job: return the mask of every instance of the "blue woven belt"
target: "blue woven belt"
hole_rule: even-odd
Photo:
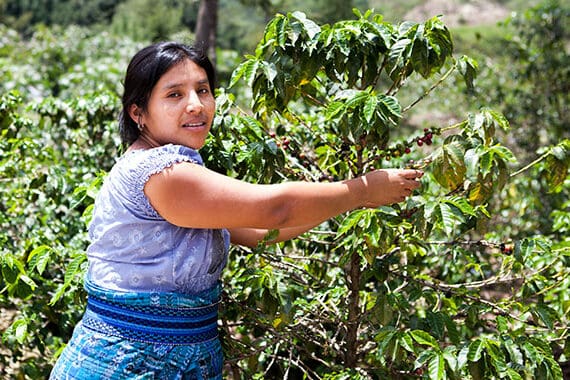
[[[139,305],[127,305],[89,296],[87,304],[87,309],[83,318],[83,325],[97,332],[150,343],[175,344],[193,344],[207,341],[216,338],[218,334],[217,324],[218,312],[218,303],[202,307],[192,308],[172,308],[161,306]]]

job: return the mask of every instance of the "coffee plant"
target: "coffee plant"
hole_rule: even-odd
[[[464,120],[449,125],[405,123],[408,116],[425,98],[435,98],[438,87],[456,86],[460,77],[468,87],[476,86],[477,63],[472,58],[454,56],[452,34],[437,16],[423,22],[387,23],[380,14],[355,12],[355,19],[320,25],[298,12],[278,15],[269,22],[256,49],[234,71],[229,83],[218,90],[216,123],[202,154],[209,168],[256,183],[271,183],[292,180],[329,181],[355,177],[375,168],[412,167],[425,170],[421,188],[405,202],[374,209],[360,209],[334,218],[293,241],[249,249],[233,246],[225,273],[220,329],[226,357],[226,378],[243,379],[563,379],[562,365],[570,354],[568,276],[570,206],[567,202],[543,217],[552,219],[551,232],[538,234],[519,224],[516,237],[510,235],[509,217],[525,215],[523,208],[549,196],[569,197],[570,141],[563,139],[554,145],[541,147],[530,162],[522,165],[499,136],[510,136],[512,125],[491,105],[467,112]],[[102,52],[89,48],[110,43],[83,30],[84,38],[71,61],[60,61],[60,74],[42,82],[41,96],[28,96],[25,85],[5,89],[0,99],[0,206],[1,240],[0,305],[17,313],[3,334],[0,368],[19,363],[13,378],[45,378],[84,310],[85,296],[81,286],[86,263],[86,226],[97,190],[120,151],[116,120],[120,104],[115,75],[140,45],[122,40],[117,51],[110,48],[104,53],[118,58],[103,63]],[[44,30],[26,43],[31,51],[49,50],[54,58],[68,52],[62,38],[53,35],[56,44],[43,44]],[[19,57],[34,62],[14,46],[0,52],[0,73]],[[540,194],[519,192],[519,184],[525,181],[550,192]],[[13,84],[31,79],[13,73]],[[13,35],[3,31],[15,44],[26,45]],[[108,84],[86,90],[82,83]],[[99,62],[100,70],[91,71],[92,62]]]
[[[398,128],[408,111],[452,75],[459,73],[470,87],[476,74],[476,62],[467,57],[454,57],[450,32],[437,17],[422,23],[390,24],[369,12],[353,20],[320,26],[299,13],[278,16],[269,23],[257,50],[235,70],[230,88],[241,81],[251,87],[253,116],[238,112],[230,94],[222,94],[218,129],[206,156],[214,158],[217,151],[234,158],[215,161],[231,163],[225,169],[257,182],[282,179],[335,180],[359,175],[375,167],[422,167],[428,175],[420,192],[403,204],[353,212],[333,220],[296,241],[249,252],[233,251],[238,265],[232,275],[226,302],[227,353],[234,373],[248,376],[327,378],[511,378],[562,378],[562,373],[553,349],[567,348],[567,299],[557,306],[544,299],[545,292],[566,287],[567,242],[550,241],[546,236],[529,236],[513,242],[506,236],[486,237],[493,211],[486,206],[512,182],[514,154],[495,137],[498,130],[508,133],[510,124],[500,113],[484,107],[455,125],[434,125],[417,131]],[[547,181],[552,189],[563,186],[567,177],[569,140],[545,151],[535,164],[550,173]],[[408,85],[427,89],[407,105],[401,105],[397,94]],[[276,171],[272,166],[285,159],[285,170]],[[226,142],[239,140],[240,136],[249,140],[228,147]]]

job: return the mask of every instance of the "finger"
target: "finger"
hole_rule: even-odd
[[[421,186],[421,182],[417,179],[408,179],[408,180],[404,186],[405,189],[408,190],[414,190],[420,187]]]
[[[424,175],[423,171],[415,169],[406,169],[402,176],[408,179],[415,179],[420,178]]]
[[[398,203],[405,201],[406,197],[407,196],[402,196],[404,195],[400,196],[396,198],[395,197],[395,202]]]

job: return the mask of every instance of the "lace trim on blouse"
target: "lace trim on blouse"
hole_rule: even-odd
[[[182,162],[188,162],[203,165],[202,159],[198,152],[190,148],[178,145],[171,144],[147,150],[139,150],[130,152],[124,155],[119,162],[124,161],[126,166],[130,166],[128,176],[124,179],[129,182],[128,187],[134,191],[130,196],[136,205],[140,207],[143,214],[152,218],[163,219],[154,208],[144,192],[144,186],[151,176],[159,173],[175,164]]]

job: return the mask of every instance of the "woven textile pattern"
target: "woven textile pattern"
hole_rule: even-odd
[[[72,338],[62,353],[51,374],[50,380],[76,379],[87,380],[172,380],[176,379],[193,380],[205,380],[222,379],[223,357],[222,349],[217,334],[217,303],[219,299],[220,286],[192,296],[170,293],[153,293],[119,292],[106,290],[86,281],[85,287],[90,298],[89,305],[83,320],[76,327]]]

